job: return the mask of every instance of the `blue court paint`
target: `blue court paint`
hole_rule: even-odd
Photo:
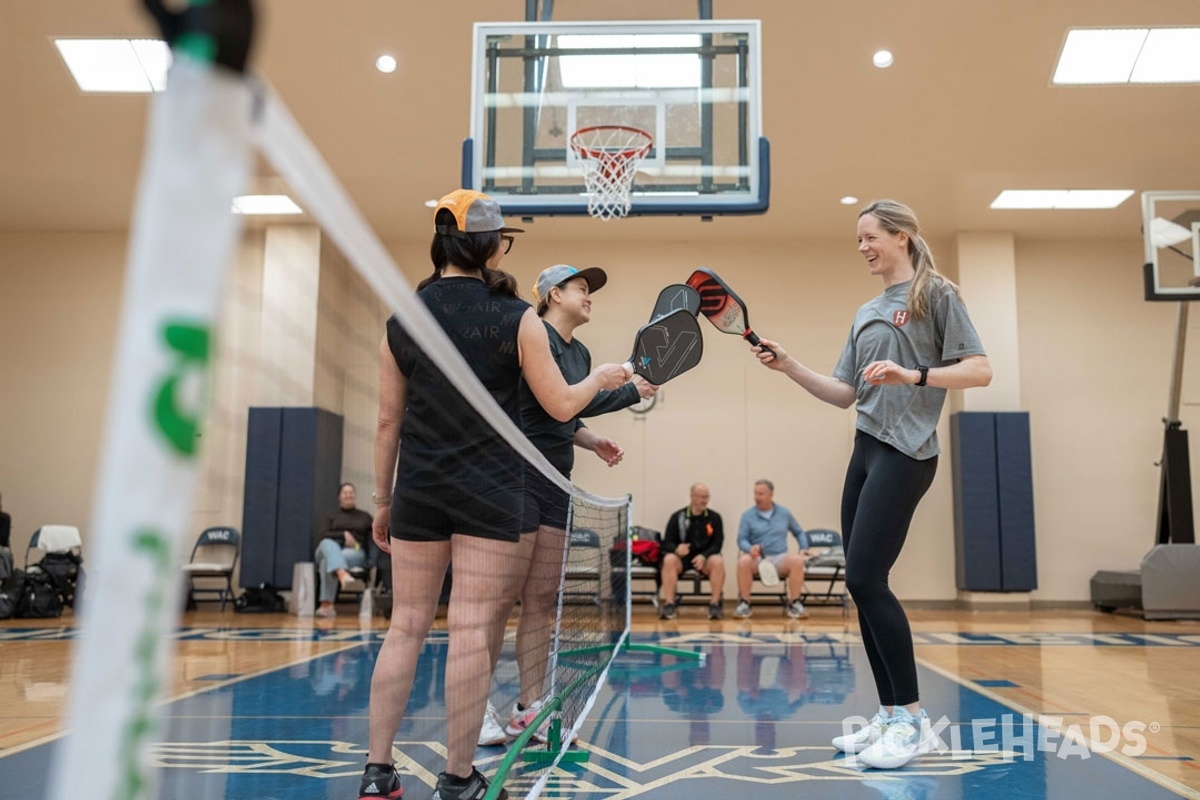
[[[1135,798],[1146,800],[1174,797],[1172,792],[1108,758],[1082,751],[995,701],[926,669],[920,671],[923,704],[953,750],[927,756],[897,772],[860,771],[827,744],[849,716],[873,714],[878,703],[864,649],[831,636],[705,634],[659,638],[635,634],[635,641],[701,649],[708,656],[702,665],[651,654],[627,654],[618,659],[580,735],[590,761],[560,770],[543,795],[548,800],[690,800],[741,794],[759,800],[816,800],[974,798],[982,800]],[[233,681],[168,704],[164,740],[153,752],[162,773],[163,798],[334,798],[354,798],[365,757],[370,679],[380,637],[346,630],[348,649],[247,679]],[[396,736],[397,747],[413,761],[405,769],[406,798],[425,800],[443,763],[445,635],[429,640],[420,660],[409,712]],[[41,798],[52,745],[42,745],[0,759],[0,797]],[[517,693],[510,640],[491,696],[506,711]],[[257,641],[301,641],[312,632],[261,630]],[[504,748],[482,748],[476,763],[490,773],[504,755]],[[219,633],[194,631],[191,635],[205,639]],[[522,784],[518,774],[510,784],[510,793]],[[242,631],[227,638],[255,640]]]
[[[983,687],[996,688],[1016,688],[1020,685],[1004,679],[988,679],[986,680],[975,680],[974,683]]]

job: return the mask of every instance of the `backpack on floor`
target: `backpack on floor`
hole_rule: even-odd
[[[248,587],[234,602],[234,611],[241,613],[273,613],[286,611],[286,601],[270,583],[263,583],[256,587]]]
[[[63,601],[53,580],[47,573],[30,571],[24,574],[23,582],[16,608],[15,616],[19,618],[49,618],[60,617],[63,612]]]
[[[47,552],[37,564],[51,579],[66,606],[74,608],[77,586],[80,582],[82,575],[81,558],[77,553],[69,552]]]

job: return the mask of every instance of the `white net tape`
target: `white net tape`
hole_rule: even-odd
[[[621,126],[598,126],[579,130],[571,138],[571,147],[582,162],[586,190],[589,196],[588,213],[593,217],[604,220],[626,216],[630,210],[632,185],[640,164],[649,152],[652,142],[650,135],[639,129]]]

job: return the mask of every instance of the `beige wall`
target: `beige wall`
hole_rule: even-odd
[[[0,234],[0,487],[4,508],[13,518],[12,549],[18,562],[22,562],[30,534],[44,523],[78,525],[86,531],[106,406],[123,280],[126,240],[123,234]]]
[[[1139,242],[1016,242],[1021,395],[1032,420],[1040,600],[1085,600],[1090,576],[1097,568],[1133,568],[1153,540],[1162,416],[1165,412],[1175,307],[1141,301]],[[109,235],[0,235],[0,362],[5,379],[0,402],[0,489],[16,526],[14,546],[20,556],[33,528],[52,521],[87,525],[124,259],[124,237]],[[822,404],[752,360],[743,341],[705,326],[705,362],[664,389],[656,409],[641,418],[625,411],[592,420],[592,428],[623,443],[625,463],[611,470],[585,451],[577,455],[576,482],[601,495],[635,495],[634,522],[660,530],[696,479],[710,483],[713,507],[726,517],[731,556],[737,517],[750,504],[752,480],[767,476],[777,484],[776,496],[808,527],[838,527],[841,480],[853,433],[853,413]],[[850,240],[833,242],[642,242],[622,240],[562,243],[539,241],[535,226],[506,261],[526,296],[538,269],[557,261],[606,267],[611,283],[594,299],[593,322],[578,332],[597,360],[624,360],[660,286],[682,280],[698,265],[711,266],[734,285],[750,305],[752,326],[819,371],[832,370],[856,307],[879,291],[878,281],[866,275]],[[325,246],[322,254],[313,396],[346,417],[345,475],[370,492],[375,357],[384,315],[338,255]],[[208,432],[200,516],[239,518],[245,408],[270,388],[271,372],[258,362],[262,280],[262,236],[249,236],[234,272],[223,322],[215,419]],[[904,599],[954,599],[951,483],[948,456],[916,517],[892,584]],[[428,273],[427,240],[392,244],[392,250],[413,283]],[[954,240],[931,242],[945,270],[954,275]],[[1183,421],[1200,401],[1200,377],[1188,376]],[[948,408],[939,430],[948,448]],[[712,222],[735,233],[736,219]],[[968,305],[986,304],[987,298],[969,294]]]

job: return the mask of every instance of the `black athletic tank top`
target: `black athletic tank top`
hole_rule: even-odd
[[[403,495],[420,494],[435,502],[438,487],[453,487],[476,495],[507,489],[523,490],[523,460],[474,410],[419,347],[413,342],[394,316],[387,321],[388,345],[407,384],[406,409],[402,420],[396,491]],[[517,342],[520,319],[529,307],[527,302],[501,293],[493,294],[479,278],[445,276],[424,288],[418,294],[476,375],[514,424],[520,427],[519,387],[521,378]]]

